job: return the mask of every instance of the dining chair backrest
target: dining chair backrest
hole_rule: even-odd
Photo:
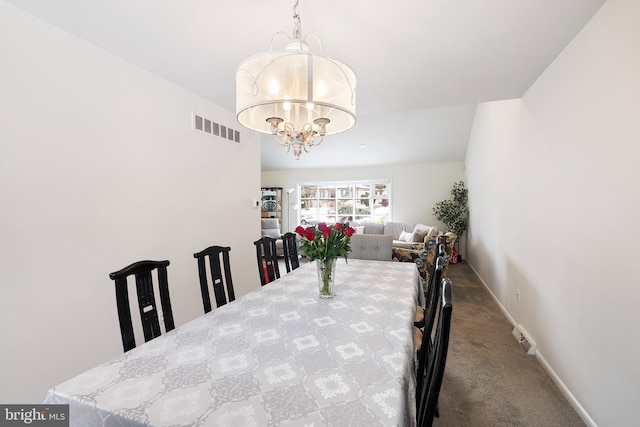
[[[427,363],[428,355],[432,348],[432,335],[441,288],[442,272],[444,261],[442,256],[436,257],[436,264],[433,275],[430,277],[430,281],[428,285],[425,305],[422,338],[422,342],[418,350],[418,367],[416,372],[417,378],[417,399],[419,400],[425,373],[425,367]]]
[[[214,293],[216,305],[218,307],[235,300],[230,264],[230,247],[211,246],[193,255],[197,259],[200,285],[203,302],[204,312],[207,313],[212,310],[209,281],[207,271],[207,257],[211,281],[211,287]]]
[[[428,358],[428,362],[425,367],[426,371],[425,380],[422,386],[421,398],[417,403],[417,426],[432,426],[433,420],[437,413],[438,399],[442,384],[445,368],[450,336],[452,313],[452,289],[451,280],[444,278],[441,283],[441,297],[439,300],[439,313],[434,342]]]
[[[167,267],[170,263],[167,259],[163,261],[142,261],[136,262],[118,271],[109,274],[110,278],[115,281],[116,299],[119,320],[124,351],[126,352],[136,347],[129,300],[128,283],[128,277],[133,275],[135,278],[137,299],[145,342],[161,335],[157,305],[155,297],[152,272],[157,271],[158,289],[160,297],[162,314],[165,326],[165,331],[173,330],[175,326],[172,312],[168,286]]]
[[[416,315],[414,325],[415,326],[421,329],[425,327],[425,314],[427,302],[429,301],[428,292],[433,281],[438,256],[444,255],[444,246],[436,243],[436,239],[430,239],[427,243],[424,250],[419,255],[419,256],[415,261],[419,271],[425,272],[421,289],[423,293],[423,296],[421,300],[423,305],[418,304],[416,308]]]
[[[423,255],[426,265],[426,276],[425,293],[427,288],[432,281],[433,276],[435,269],[436,261],[438,256],[445,256],[446,252],[444,241],[442,236],[436,236],[428,240],[429,241],[425,244],[424,255]]]
[[[441,236],[438,236],[438,245],[440,249],[443,253],[443,257],[445,258],[445,264],[443,268],[443,272],[442,276],[443,278],[447,276],[448,267],[452,253],[453,247],[457,237],[455,234],[449,232]]]
[[[266,236],[254,242],[256,248],[257,262],[259,274],[262,286],[263,286],[281,277],[280,276],[279,267],[276,252],[276,239]]]
[[[299,260],[297,246],[297,238],[296,234],[291,232],[286,232],[282,237],[284,254],[285,264],[287,272],[297,269],[299,266]]]
[[[436,264],[434,274],[427,290],[427,293],[425,307],[425,325],[424,330],[426,335],[430,337],[432,333],[436,315],[438,302],[440,295],[440,283],[442,279],[442,274],[445,263],[445,257],[439,255],[436,259]]]

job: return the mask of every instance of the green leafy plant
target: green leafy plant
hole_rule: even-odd
[[[447,231],[455,233],[459,238],[467,228],[468,224],[468,208],[467,204],[468,198],[468,191],[463,181],[454,182],[451,192],[451,198],[436,203],[433,209],[434,216],[445,224]]]

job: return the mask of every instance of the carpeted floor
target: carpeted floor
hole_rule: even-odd
[[[534,356],[527,355],[511,333],[512,327],[486,289],[466,262],[449,265],[448,275],[453,285],[453,316],[449,350],[445,374],[439,401],[440,417],[434,421],[434,426],[442,427],[485,426],[538,426],[545,427],[560,426],[564,427],[585,425],[581,419]]]

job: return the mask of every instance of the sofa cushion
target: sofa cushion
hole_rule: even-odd
[[[261,229],[275,229],[279,230],[280,226],[279,225],[279,220],[276,218],[261,218]]]
[[[393,240],[392,245],[393,247],[409,249],[419,249],[424,247],[424,243],[412,242],[407,242],[399,240]]]
[[[364,234],[384,234],[384,226],[383,224],[367,222],[364,222],[360,225],[364,226]]]
[[[411,241],[416,242],[424,242],[425,238],[428,234],[430,230],[418,229],[414,229],[414,231],[412,234],[413,240]]]
[[[419,223],[415,225],[414,230],[414,231],[419,230],[424,230],[428,232],[430,231],[432,227]]]
[[[411,225],[405,223],[388,221],[384,225],[384,234],[388,234],[392,235],[395,240],[403,240],[399,238],[401,234],[404,231],[409,233],[412,232],[413,228]]]
[[[363,226],[357,226],[353,227],[355,230],[355,234],[364,234],[364,231],[365,227]]]
[[[414,233],[409,233],[405,231],[401,231],[399,238],[397,240],[403,241],[406,242],[413,242],[414,240]]]
[[[426,231],[426,235],[419,241],[424,241],[424,240],[434,236],[438,235],[439,231],[437,227],[433,226],[429,226],[422,224],[417,224],[414,228],[414,234],[418,231]]]
[[[280,230],[278,229],[262,229],[261,232],[262,232],[262,236],[266,236],[277,239],[281,238]]]
[[[392,235],[369,235],[365,234],[361,235],[354,234],[351,238],[351,245],[352,251],[348,256],[349,258],[387,261],[391,261],[392,251]]]

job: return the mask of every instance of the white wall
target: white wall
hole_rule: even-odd
[[[637,313],[640,302],[635,247],[640,236],[640,200],[636,186],[640,179],[640,25],[640,3],[635,0],[609,0],[520,100],[487,103],[478,107],[466,159],[471,219],[467,242],[467,258],[514,322],[522,324],[538,346],[538,357],[555,378],[589,425],[608,426],[637,426],[637,404],[640,399],[640,324]],[[516,289],[521,291],[521,302],[516,299]]]
[[[394,165],[359,168],[342,168],[266,171],[262,171],[262,186],[277,186],[285,188],[296,188],[297,182],[316,181],[365,180],[374,179],[392,179],[392,221],[436,225],[443,230],[444,225],[433,217],[433,207],[436,202],[450,198],[450,193],[453,183],[464,178],[464,163],[454,163],[437,163]],[[284,211],[283,216],[284,229],[289,223],[291,231],[297,226],[295,210],[291,209],[291,221],[287,220],[286,193],[283,198]],[[291,203],[295,203],[298,196],[295,190],[291,195]],[[326,144],[330,144],[331,140],[327,136]]]
[[[0,403],[39,403],[49,388],[122,352],[111,272],[140,259],[170,259],[168,271],[174,315],[178,325],[203,314],[194,253],[212,244],[231,245],[232,271],[238,295],[259,287],[257,269],[244,268],[245,261],[254,257],[253,241],[259,233],[259,210],[251,207],[252,200],[260,198],[260,138],[244,133],[241,145],[190,131],[191,110],[230,124],[236,123],[232,113],[28,15],[0,1],[0,277],[2,296],[0,300]]]

